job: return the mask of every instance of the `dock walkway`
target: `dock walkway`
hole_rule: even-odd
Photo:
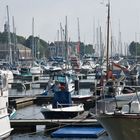
[[[17,133],[17,131],[20,132],[36,132],[37,126],[40,125],[44,125],[48,132],[49,131],[54,130],[60,128],[60,127],[77,125],[77,126],[81,125],[79,126],[87,126],[100,125],[97,121],[96,119],[58,119],[60,120],[56,119],[18,119],[14,120],[10,120],[11,126]]]
[[[45,125],[60,124],[58,125],[63,124],[75,125],[73,124],[77,125],[75,124],[80,125],[91,125],[96,124],[98,123],[96,119],[12,119],[14,120],[10,120],[11,124],[11,125],[18,126],[20,125],[21,126],[26,124],[27,126],[30,125]]]

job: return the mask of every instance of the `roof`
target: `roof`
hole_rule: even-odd
[[[21,49],[26,50],[24,49],[28,50],[32,50],[31,49],[21,44],[17,44],[18,49],[23,50]]]

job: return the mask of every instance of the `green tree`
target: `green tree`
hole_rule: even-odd
[[[33,39],[33,36],[29,36],[26,41],[25,46],[30,47],[28,48],[32,49],[32,41],[34,38],[34,45],[36,46],[35,49],[36,47],[36,52],[39,53],[39,57],[41,58],[42,57],[48,57],[48,52],[49,54],[48,48],[49,44],[43,40],[38,37],[34,37]]]
[[[94,45],[89,44],[84,47],[86,47],[85,52],[87,54],[93,55],[92,54],[94,53],[93,46]]]
[[[135,43],[134,41],[130,43],[129,47],[129,51],[131,55],[136,56],[140,56],[140,43],[136,42]]]
[[[17,43],[18,43],[22,44],[26,46],[26,38],[22,36],[18,36],[17,34],[16,39],[17,37]],[[12,42],[13,42],[13,41],[12,40]]]
[[[0,43],[8,43],[8,33],[6,32],[2,32],[4,33],[0,33]]]
[[[86,45],[82,42],[80,44],[80,53],[81,57],[86,54],[90,54],[90,55],[94,54],[95,50],[94,52],[93,45],[90,44]]]

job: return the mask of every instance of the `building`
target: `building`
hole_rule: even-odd
[[[17,44],[17,49],[19,62],[20,61],[24,60],[28,61],[32,60],[32,53],[31,49],[21,44]]]
[[[11,45],[12,57],[13,58],[8,57],[10,56],[10,48],[6,43],[4,44],[1,43],[0,46],[0,60],[8,61],[11,62],[10,60],[11,58],[13,62],[22,61],[28,61],[32,60],[32,58],[31,49],[21,44],[17,44],[16,47],[13,45]]]
[[[57,57],[55,56],[60,57],[66,58],[67,56],[68,58],[72,55],[78,55],[78,52],[79,54],[77,47],[78,49],[78,42],[67,42],[67,43],[63,41],[55,41],[54,43],[50,43],[49,48],[49,57]],[[66,50],[66,45],[67,47],[67,48]]]

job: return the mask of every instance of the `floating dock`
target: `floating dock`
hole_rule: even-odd
[[[34,100],[36,100],[36,99],[35,95],[34,97],[29,97],[19,98],[13,99],[9,101],[9,105],[15,108],[15,109],[19,109],[24,107],[27,106],[34,104]]]
[[[105,129],[103,127],[99,126],[66,126],[68,127],[64,127],[59,129],[55,131],[51,134],[51,137],[56,138],[97,138],[103,134],[105,133]]]

